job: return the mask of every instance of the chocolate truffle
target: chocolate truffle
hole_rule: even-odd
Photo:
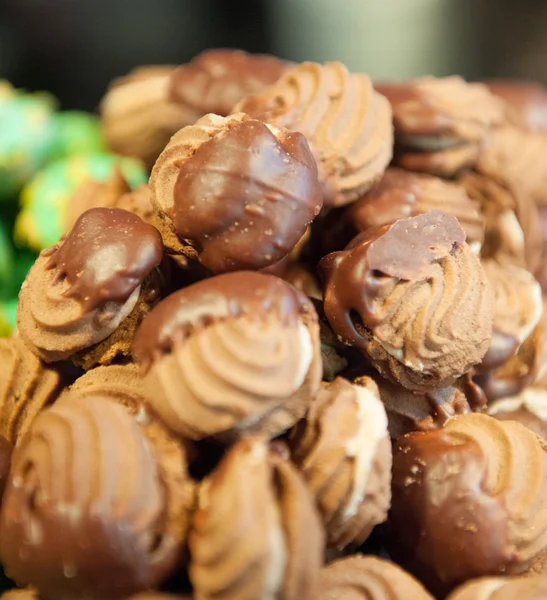
[[[18,337],[0,339],[0,434],[13,444],[25,433],[38,413],[46,406],[55,400],[63,388],[63,379],[59,370],[48,366],[31,352]]]
[[[376,90],[388,98],[391,103],[397,148],[395,162],[406,169],[426,172],[443,177],[450,177],[465,167],[473,166],[476,162],[481,148],[492,126],[499,124],[503,121],[505,107],[503,101],[491,94],[483,84],[467,82],[457,75],[443,78],[426,77],[404,82],[389,82],[375,84]]]
[[[75,395],[60,402],[39,415],[13,455],[12,466],[0,517],[0,555],[7,574],[20,585],[32,585],[43,597],[61,600],[121,598],[156,585],[168,576],[179,560],[184,538],[184,513],[179,509],[181,489],[171,492],[174,475],[166,476],[166,470],[177,472],[179,479],[184,472],[184,464],[173,461],[159,462],[158,446],[147,438],[135,420],[122,406],[98,396],[82,399]]]
[[[547,390],[535,387],[527,387],[521,393],[516,396],[505,397],[494,402],[488,407],[488,414],[496,419],[506,421],[517,421],[527,427],[543,439],[547,441]]]
[[[215,472],[202,483],[199,490],[198,508],[194,517],[189,543],[192,559],[189,570],[196,600],[220,600],[268,598],[282,598],[286,600],[316,600],[318,591],[317,580],[322,562],[324,544],[322,527],[311,496],[295,467],[283,457],[283,448],[276,447],[269,449],[265,441],[256,437],[248,437],[241,440],[229,451]]]
[[[471,414],[454,418],[440,431],[407,434],[396,443],[393,460],[392,506],[390,513],[390,549],[395,559],[412,571],[439,595],[470,578],[490,575],[523,573],[547,545],[547,507],[544,502],[547,491],[547,446],[530,430],[516,422],[503,422],[482,414]]]
[[[63,222],[63,232],[68,233],[74,226],[78,218],[85,212],[90,209],[99,207],[110,208],[118,206],[118,202],[123,195],[129,193],[131,190],[120,169],[116,168],[113,172],[109,179],[104,182],[92,179],[85,180],[74,192],[70,197],[64,209]]]
[[[513,577],[481,578],[464,584],[448,596],[447,600],[544,600],[547,596],[547,576],[536,576],[534,577]]]
[[[430,211],[416,217],[400,220],[391,225],[364,232],[355,238],[344,251],[330,253],[319,262],[325,281],[324,301],[325,313],[333,329],[344,342],[364,351],[378,371],[385,377],[399,383],[409,390],[422,392],[451,385],[482,359],[490,344],[493,312],[492,292],[479,259],[465,242],[465,235],[456,218],[440,211]]]
[[[133,335],[143,317],[158,299],[159,285],[156,269],[162,259],[163,249],[159,232],[132,213],[116,208],[96,208],[88,211],[79,217],[71,232],[56,245],[42,252],[27,276],[21,290],[17,318],[18,330],[23,341],[38,356],[48,363],[68,359],[87,368],[99,364],[108,364],[117,354],[128,354]]]
[[[486,407],[486,396],[479,386],[472,380],[471,375],[467,374],[448,387],[435,389],[422,393],[408,391],[400,385],[389,381],[378,375],[374,375],[374,380],[378,386],[380,397],[384,405],[388,419],[388,427],[391,438],[396,439],[405,434],[414,431],[428,431],[442,428],[452,418],[459,415],[483,411]],[[354,381],[359,384],[360,377]]]
[[[393,223],[399,219],[413,217],[431,210],[442,210],[456,217],[465,231],[467,244],[479,255],[484,237],[484,219],[480,212],[480,204],[468,196],[463,186],[426,174],[416,173],[393,167],[388,169],[379,183],[356,202],[347,208],[343,218],[352,226],[353,232],[358,233],[373,227],[377,227]]]
[[[245,98],[234,108],[273,124],[301,132],[307,137],[318,164],[320,177],[323,184],[325,205],[338,206],[354,201],[380,179],[392,157],[393,135],[390,106],[386,99],[375,91],[367,75],[350,73],[342,63],[330,62],[323,64],[304,62],[287,71],[278,81],[260,94]]]
[[[491,93],[503,99],[506,104],[506,118],[514,125],[528,131],[547,132],[547,89],[537,82],[521,80],[499,79],[484,81]]]
[[[199,282],[173,294],[159,304],[144,321],[136,336],[133,351],[134,359],[142,365],[150,388],[155,391],[151,404],[169,427],[183,436],[197,440],[214,434],[230,439],[253,430],[273,437],[288,429],[303,415],[318,391],[322,369],[317,315],[309,299],[289,284],[271,275],[248,272],[238,272],[218,276]]]
[[[520,346],[529,336],[539,321],[542,315],[543,308],[541,287],[532,274],[523,269],[507,263],[503,263],[493,259],[486,259],[481,262],[494,293],[494,310],[493,329],[491,345],[480,366],[480,370],[488,370],[498,367],[503,364],[516,353]]]
[[[390,502],[391,468],[391,450],[385,410],[379,398],[377,386],[371,379],[363,378],[361,385],[355,385],[342,378],[337,378],[332,383],[324,384],[307,415],[293,430],[290,441],[292,459],[301,470],[314,496],[325,526],[328,545],[342,549],[351,544],[355,546],[362,544],[376,525],[386,520]]]
[[[319,578],[319,589],[318,600],[433,600],[433,598],[418,581],[394,563],[371,556],[365,556],[360,554],[338,560],[322,568]]]
[[[209,114],[190,126],[182,129],[174,136],[159,157],[153,169],[150,181],[153,203],[158,215],[165,245],[171,252],[197,256],[202,264],[215,273],[246,269],[258,270],[276,263],[290,253],[305,233],[308,226],[321,209],[322,199],[315,161],[303,135],[272,126],[239,113],[225,118]]]

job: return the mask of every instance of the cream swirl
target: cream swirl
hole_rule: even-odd
[[[375,91],[367,75],[350,73],[342,63],[330,62],[323,64],[304,62],[287,71],[276,83],[260,94],[243,99],[234,109],[302,133],[307,137],[317,160],[325,192],[325,205],[341,205],[354,201],[381,177],[392,157],[393,135],[389,102]]]
[[[156,66],[154,67],[140,67],[124,77],[114,80],[101,102],[100,108],[103,133],[110,148],[120,154],[139,158],[151,167],[171,136],[182,127],[192,123],[201,116],[201,112],[178,103],[171,95],[171,78],[175,70],[175,66]]]
[[[215,277],[190,286],[174,294],[158,305],[144,322],[135,339],[133,352],[136,360],[144,364],[148,383],[155,392],[149,402],[172,430],[193,439],[199,439],[212,435],[237,436],[249,430],[262,432],[273,437],[293,425],[303,414],[317,392],[322,371],[317,317],[310,302],[292,286],[274,276],[247,272],[239,272]]]
[[[311,600],[316,598],[316,585],[323,554],[323,531],[310,494],[295,468],[260,438],[249,437],[239,441],[229,452],[213,474],[203,482],[199,491],[199,500],[189,541],[191,555],[190,574],[196,600],[225,600],[247,598],[270,600],[281,597],[287,600]]]
[[[393,225],[364,232],[343,251],[333,253],[323,258],[320,265],[325,277],[325,312],[333,329],[347,343],[367,353],[375,367],[387,378],[394,380],[410,390],[419,391],[448,386],[481,360],[490,345],[493,310],[492,292],[479,259],[464,241],[464,234],[455,217],[438,211],[430,211],[416,217],[399,220]]]
[[[541,600],[547,596],[547,576],[543,576],[525,577],[509,577],[483,578],[471,581],[456,589],[453,593],[448,596],[447,600],[514,600],[516,597],[519,600]]]
[[[390,521],[393,537],[392,552],[439,592],[472,578],[486,575],[515,574],[525,571],[547,545],[547,507],[544,500],[547,489],[547,446],[533,433],[519,423],[498,421],[486,415],[472,414],[453,418],[443,430],[402,436],[394,450],[393,493]]]
[[[433,598],[418,581],[394,563],[373,556],[356,555],[335,561],[324,567],[320,572],[318,600],[330,600],[336,598],[342,600],[347,598],[353,600],[433,600]]]
[[[46,365],[28,349],[20,339],[14,337],[6,339],[0,339],[0,434],[13,444],[24,434],[40,411],[47,405],[53,402],[61,391],[63,382],[60,372]]]
[[[309,487],[314,495],[326,529],[328,544],[340,548],[352,544],[359,545],[365,541],[373,527],[386,519],[390,501],[391,459],[391,449],[387,427],[387,418],[375,384],[371,379],[363,378],[361,385],[355,385],[342,378],[337,378],[331,383],[325,384],[310,408],[305,420],[299,423],[293,431],[290,442],[293,460],[300,467]]]
[[[0,524],[0,554],[6,570],[20,585],[33,585],[42,595],[61,599],[121,597],[157,584],[171,571],[178,557],[181,541],[172,537],[167,520],[167,494],[152,450],[136,422],[123,407],[99,397],[82,399],[73,397],[40,414],[14,454],[10,478],[3,502]]]

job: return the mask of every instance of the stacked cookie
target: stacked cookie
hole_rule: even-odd
[[[340,63],[290,65],[274,58],[224,51],[210,52],[179,68],[144,68],[115,83],[103,101],[104,127],[114,147],[153,164],[149,184],[130,191],[120,180],[83,187],[72,200],[66,235],[39,257],[21,289],[16,336],[1,342],[0,411],[0,556],[6,572],[22,589],[5,596],[54,600],[192,597],[198,599],[395,599],[540,598],[547,594],[547,550],[546,338],[541,281],[544,243],[537,216],[542,203],[544,132],[525,124],[526,107],[507,94],[454,77],[373,86],[367,75],[351,73]],[[522,177],[531,160],[535,177]]]

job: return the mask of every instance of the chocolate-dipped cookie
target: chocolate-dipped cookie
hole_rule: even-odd
[[[544,600],[547,596],[547,576],[536,576],[532,577],[502,577],[482,578],[471,581],[461,586],[448,596],[447,600]]]
[[[500,399],[492,403],[488,407],[488,414],[496,419],[506,421],[516,421],[526,426],[543,439],[547,441],[547,390],[539,387],[527,387],[515,396],[511,396]]]
[[[414,431],[428,431],[442,428],[452,418],[459,415],[484,411],[486,407],[486,397],[483,391],[472,379],[470,374],[463,376],[451,386],[431,390],[421,393],[409,391],[402,386],[387,380],[376,374],[373,378],[378,387],[380,396],[387,414],[389,432],[392,439],[397,439],[406,433]],[[357,378],[354,382],[359,383],[361,378]]]
[[[0,339],[0,434],[13,444],[24,434],[40,411],[55,400],[63,389],[63,378],[59,370],[47,365],[27,348],[25,344],[17,337]]]
[[[201,484],[198,494],[198,508],[195,514],[189,540],[191,556],[190,575],[196,600],[238,600],[242,598],[283,598],[287,600],[313,600],[318,596],[317,580],[322,562],[324,543],[322,527],[310,493],[296,469],[283,455],[283,448],[269,448],[265,440],[255,437],[246,437],[234,445],[213,474]]]
[[[357,555],[337,560],[322,568],[319,578],[319,589],[318,600],[433,600],[433,598],[419,582],[394,563],[371,556]]]
[[[492,329],[493,305],[492,292],[479,259],[465,242],[465,235],[456,218],[440,211],[430,211],[416,217],[400,220],[391,225],[364,232],[355,238],[344,251],[329,254],[320,261],[320,268],[325,279],[324,301],[325,313],[333,329],[344,342],[364,352],[382,375],[413,391],[425,391],[451,385],[475,364],[479,363],[489,347]]]
[[[20,585],[32,585],[45,597],[63,600],[124,598],[134,592],[151,588],[166,578],[178,564],[183,548],[188,520],[188,495],[183,446],[176,450],[145,422],[142,426],[120,405],[97,396],[81,398],[73,394],[39,415],[13,454],[12,466],[0,516],[0,554],[6,573]]]
[[[308,411],[306,418],[297,424],[290,436],[291,457],[300,469],[314,496],[325,527],[328,545],[342,549],[349,545],[358,546],[366,540],[374,526],[386,520],[390,502],[391,466],[391,450],[385,410],[379,398],[377,386],[371,379],[363,378],[360,385],[353,384],[341,377],[324,385]]]
[[[164,254],[159,232],[133,214],[118,208],[95,208],[80,216],[70,233],[57,244],[42,253],[30,271],[21,289],[17,318],[18,331],[25,344],[38,356],[47,363],[69,359],[85,368],[108,363],[119,354],[125,355],[129,353],[134,332],[142,319],[159,298],[160,279],[156,272]]]
[[[152,406],[170,428],[182,435],[195,440],[213,435],[228,439],[253,431],[273,437],[289,428],[302,417],[318,391],[322,372],[319,332],[316,313],[310,300],[288,283],[271,275],[248,272],[238,272],[213,277],[176,292],[161,302],[150,314],[137,332],[132,355],[142,366],[151,389],[155,392],[151,401]]]
[[[478,83],[469,83],[457,76],[443,78],[425,77],[403,82],[375,83],[375,89],[388,98],[392,106],[396,146],[395,163],[409,170],[422,171],[443,177],[450,177],[462,169],[475,165],[482,147],[492,126],[499,124],[504,120],[504,102],[489,92],[487,87]]]
[[[390,513],[390,552],[439,595],[471,578],[489,575],[523,573],[547,546],[547,507],[544,502],[547,491],[547,446],[530,430],[516,422],[502,422],[485,415],[472,414],[453,418],[442,431],[406,434],[395,444],[393,461],[392,505]]]
[[[499,79],[484,81],[491,93],[503,99],[506,105],[506,116],[509,122],[516,126],[528,131],[547,132],[547,89],[538,82],[522,80]]]
[[[225,118],[214,115],[207,115],[191,126],[184,128],[174,135],[154,165],[150,181],[152,201],[157,212],[164,242],[169,251],[199,258],[202,264],[215,273],[246,269],[257,270],[275,264],[290,253],[305,233],[308,226],[321,209],[322,199],[315,161],[303,135],[272,126],[240,113]]]
[[[350,73],[341,62],[329,62],[324,64],[304,62],[287,71],[277,82],[259,94],[245,98],[234,108],[273,124],[301,132],[306,136],[317,160],[324,191],[325,205],[338,206],[354,201],[380,179],[392,157],[393,133],[389,103],[375,91],[367,75]]]

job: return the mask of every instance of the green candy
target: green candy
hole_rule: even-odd
[[[14,273],[14,256],[9,234],[6,225],[2,222],[0,222],[0,297],[5,297],[7,294],[12,282]]]
[[[50,164],[34,177],[23,189],[20,199],[22,208],[16,220],[15,237],[18,244],[27,245],[37,252],[56,243],[61,236],[64,210],[69,199],[79,185],[89,179],[106,182],[118,165],[131,188],[147,181],[148,175],[142,164],[138,160],[107,153],[95,153],[93,154],[76,156],[60,160]]]
[[[17,298],[13,298],[0,303],[0,337],[7,337],[10,335],[16,324],[16,313],[18,300]]]
[[[54,115],[55,136],[52,160],[83,154],[88,154],[106,151],[106,146],[102,135],[99,118],[89,113],[78,111],[65,111]]]
[[[1,89],[0,100],[0,201],[10,198],[45,164],[52,150],[55,137],[55,128],[53,116],[56,103],[52,96],[44,93],[28,94],[13,91],[8,93],[4,84]]]

